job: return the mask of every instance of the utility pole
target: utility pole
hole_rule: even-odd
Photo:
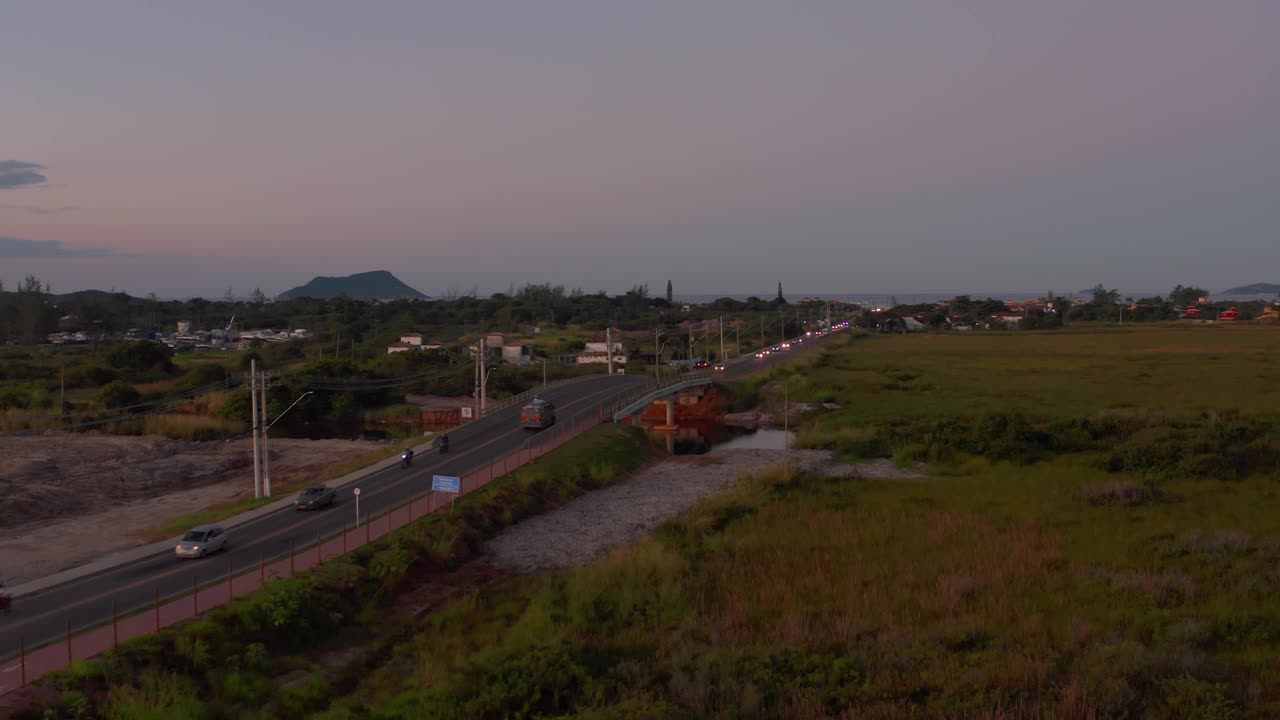
[[[58,415],[61,416],[65,414],[65,363],[60,363],[60,398]]]
[[[763,314],[761,315],[760,336],[760,343],[762,349],[765,345],[765,323]]]
[[[480,408],[480,397],[481,367],[483,362],[484,346],[484,338],[481,336],[476,346],[476,366],[474,384],[473,402],[474,410],[474,416],[473,420],[479,418]]]
[[[723,364],[725,362],[724,333],[723,318],[721,315],[719,318],[720,342],[720,349],[719,362]]]
[[[655,382],[660,382],[660,362],[661,348],[659,344],[661,330],[659,328],[655,328],[655,349],[654,356]]]
[[[741,327],[741,321],[737,320],[734,324],[735,338],[735,354],[741,357],[740,331]]]
[[[545,392],[547,388],[547,379],[546,358],[542,359],[543,381],[543,391]]]
[[[609,375],[613,375],[613,353],[611,337],[611,327],[606,327],[606,342],[607,364],[607,371]]]
[[[269,413],[267,406],[267,393],[268,381],[267,372],[264,370],[260,386],[261,398],[260,402],[262,435],[262,476],[263,496],[268,498],[272,495],[269,471],[269,460],[268,437]]]
[[[477,414],[477,419],[481,416],[487,408],[486,396],[487,392],[486,351],[486,345],[485,338],[482,336],[480,340],[480,357],[478,367],[478,378],[479,410]]]
[[[262,481],[259,434],[258,433],[260,417],[258,409],[257,378],[256,359],[251,359],[250,385],[251,405],[253,451],[254,479],[254,486],[255,498],[262,498]]]
[[[789,481],[789,448],[790,444],[789,439],[789,385],[790,377],[788,376],[784,382],[784,481]]]
[[[780,336],[779,344],[781,345],[785,340],[785,321],[783,308],[779,305],[779,314],[780,326],[779,330]]]

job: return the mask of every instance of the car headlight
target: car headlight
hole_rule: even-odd
[[[193,546],[191,549],[194,551],[198,551],[200,550],[200,546]]]

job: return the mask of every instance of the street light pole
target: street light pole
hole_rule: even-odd
[[[480,387],[481,403],[481,414],[482,416],[487,408],[487,379],[492,370],[497,368],[497,366],[491,366],[493,367],[482,368],[482,374]]]

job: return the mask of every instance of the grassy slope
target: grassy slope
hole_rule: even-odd
[[[653,538],[586,569],[554,576],[515,579],[433,617],[428,628],[399,648],[398,660],[323,718],[496,717],[571,716],[579,718],[708,717],[1270,717],[1280,713],[1280,606],[1280,530],[1273,519],[1278,483],[1266,473],[1231,482],[1213,477],[1173,477],[1156,486],[1105,471],[1098,451],[1056,455],[1026,466],[961,457],[949,477],[926,481],[801,481],[788,487],[767,476],[703,505]],[[1273,411],[1278,373],[1268,362],[1280,344],[1280,333],[1252,328],[1145,328],[1131,332],[919,336],[866,339],[837,350],[793,382],[792,390],[844,404],[844,409],[817,422],[811,441],[887,421],[964,417],[1017,409],[1049,420],[1091,417],[1109,409],[1172,418],[1240,409],[1247,417]]]

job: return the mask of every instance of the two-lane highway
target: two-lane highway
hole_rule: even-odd
[[[63,637],[69,620],[74,630],[111,620],[114,600],[121,612],[149,606],[157,589],[162,597],[176,595],[190,589],[195,577],[201,586],[226,578],[228,561],[236,574],[258,567],[260,559],[287,555],[292,543],[301,546],[314,542],[318,532],[328,538],[355,521],[351,489],[343,488],[334,507],[316,512],[300,513],[288,508],[236,526],[228,531],[228,550],[206,559],[180,560],[171,551],[98,572],[16,600],[9,615],[0,616],[0,659],[18,654],[21,635],[29,647]],[[460,476],[478,466],[521,447],[533,432],[519,427],[519,405],[511,405],[450,433],[450,453],[443,455],[433,452],[420,454],[411,468],[394,465],[359,480],[361,513],[380,513],[429,491],[433,474]],[[642,388],[649,379],[638,375],[601,376],[546,390],[544,396],[557,404],[557,422],[568,422],[574,415],[614,401]]]

